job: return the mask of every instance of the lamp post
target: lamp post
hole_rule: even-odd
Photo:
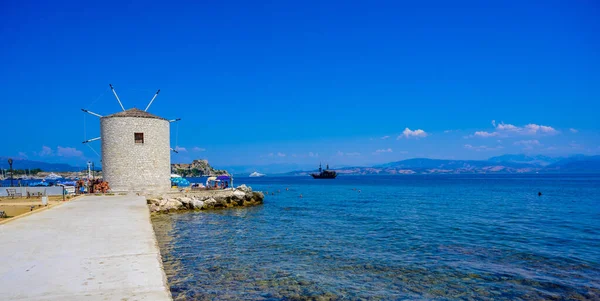
[[[10,174],[11,187],[13,187],[13,167],[12,169],[13,159],[11,158],[9,158],[8,161],[9,166]]]

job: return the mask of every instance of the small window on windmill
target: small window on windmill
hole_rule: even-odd
[[[136,144],[143,144],[144,142],[144,134],[142,133],[134,133],[134,139]]]

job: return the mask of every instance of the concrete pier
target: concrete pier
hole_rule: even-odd
[[[163,269],[145,198],[140,196],[87,196],[5,224],[0,225],[0,299],[9,300],[172,300]]]

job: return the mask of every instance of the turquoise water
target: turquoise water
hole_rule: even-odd
[[[481,300],[600,299],[600,176],[587,175],[473,176],[416,176],[342,176],[334,180],[315,180],[304,177],[235,178],[235,184],[247,183],[255,190],[269,191],[263,206],[249,208],[172,214],[155,216],[153,220],[172,293],[176,300],[323,300],[476,299]]]

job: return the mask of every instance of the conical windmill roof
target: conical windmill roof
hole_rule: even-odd
[[[134,108],[126,110],[106,116],[104,116],[104,118],[123,117],[148,118],[152,118],[157,119],[167,120],[166,119],[149,113],[145,111],[135,108]]]

